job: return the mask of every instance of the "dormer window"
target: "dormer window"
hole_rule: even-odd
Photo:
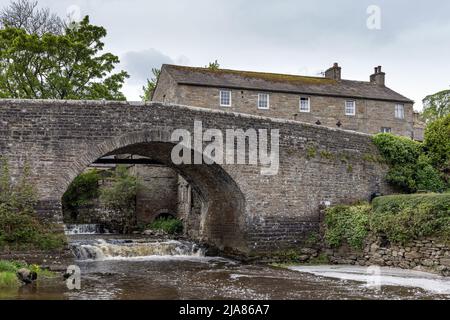
[[[223,107],[231,107],[231,91],[227,90],[221,90],[220,93],[220,106]]]
[[[269,108],[269,94],[261,93],[259,94],[258,95],[258,109],[264,110],[268,110]]]

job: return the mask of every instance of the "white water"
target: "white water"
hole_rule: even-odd
[[[103,229],[101,225],[95,224],[67,224],[65,225],[64,226],[64,230],[66,235],[88,235],[97,234],[108,233],[108,231]]]
[[[126,240],[111,240],[97,239],[93,241],[77,242],[71,244],[71,249],[75,256],[79,260],[101,261],[110,260],[139,260],[177,258],[195,258],[204,257],[204,250],[193,243],[184,241],[145,242]]]
[[[440,294],[446,294],[450,295],[450,279],[433,274],[417,271],[381,267],[379,276],[375,276],[368,267],[346,266],[296,266],[288,268],[291,270],[323,277],[362,282],[370,286],[375,282],[379,285],[384,286],[398,286],[416,288],[420,288],[429,292]]]

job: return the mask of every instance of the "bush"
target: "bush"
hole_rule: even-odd
[[[425,191],[440,192],[445,189],[445,184],[438,170],[433,166],[430,158],[424,153],[422,144],[414,141],[408,138],[395,136],[391,134],[379,134],[373,137],[373,141],[386,161],[391,166],[386,178],[389,183],[405,192],[412,193],[419,191]]]
[[[32,186],[28,181],[29,174],[29,170],[26,166],[22,175],[17,184],[12,184],[9,172],[9,168],[7,162],[3,159],[1,163],[0,174],[0,249],[5,248],[20,250],[23,249],[29,249],[52,250],[62,248],[65,244],[65,236],[61,233],[53,233],[55,226],[51,224],[46,224],[40,221],[36,215],[35,208],[37,201],[36,194]]]
[[[155,230],[161,230],[169,234],[178,234],[182,233],[183,229],[183,224],[181,220],[173,218],[159,218],[149,225],[149,228]]]
[[[385,234],[390,242],[404,244],[412,240],[428,237],[436,237],[445,241],[450,240],[450,194],[418,194],[414,195],[399,195],[382,197],[376,198],[373,202],[373,213],[370,220],[370,227],[373,232]]]
[[[413,240],[432,237],[445,241],[450,241],[450,194],[423,194],[387,196],[374,199],[372,205],[338,206],[327,209],[325,217],[325,242],[333,247],[339,247],[345,242],[355,249],[361,249],[368,234],[384,236],[392,243],[405,244]]]
[[[325,217],[325,241],[330,245],[334,247],[339,247],[345,242],[349,244],[352,248],[358,249],[362,248],[364,241],[368,234],[369,230],[369,216],[371,209],[370,205],[366,204],[360,204],[362,205],[350,206],[338,206],[327,209]]]

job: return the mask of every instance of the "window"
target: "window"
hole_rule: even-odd
[[[231,107],[231,92],[232,91],[222,90],[220,92],[220,106],[225,107]]]
[[[310,98],[302,98],[304,97],[300,98],[300,112],[310,113]]]
[[[386,127],[382,127],[381,129],[381,133],[390,133],[392,132],[392,128]]]
[[[265,110],[269,109],[269,94],[258,94],[258,109],[261,109]]]
[[[397,104],[395,107],[395,118],[398,119],[404,119],[405,117],[404,109],[404,105],[402,104]]]
[[[356,102],[354,101],[349,100],[345,102],[345,115],[350,116],[355,116],[356,114]]]

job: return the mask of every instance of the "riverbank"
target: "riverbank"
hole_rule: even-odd
[[[163,239],[146,239],[141,235],[129,236],[93,234],[70,236],[70,244],[77,249],[73,251],[78,253],[75,264],[81,268],[81,290],[68,290],[63,277],[41,279],[38,284],[0,290],[0,299],[50,299],[55,300],[140,299],[156,300],[161,299],[195,299],[204,300],[217,299],[260,300],[283,299],[304,299],[309,300],[334,299],[449,299],[449,295],[428,291],[420,287],[410,287],[400,284],[387,285],[378,290],[367,288],[362,281],[347,280],[291,270],[284,268],[276,268],[263,264],[243,263],[232,259],[205,256],[205,252],[194,243],[183,240]],[[318,268],[334,268],[334,266],[322,266]]]

